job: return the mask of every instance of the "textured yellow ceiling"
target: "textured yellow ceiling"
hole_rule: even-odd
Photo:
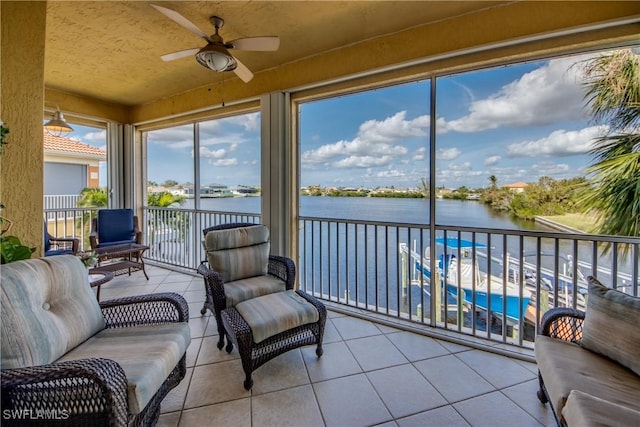
[[[278,52],[252,52],[232,51],[254,74],[366,40],[512,2],[496,1],[258,1],[226,1],[208,2],[174,1],[167,2],[123,1],[48,1],[47,8],[45,71],[45,84],[47,88],[129,106],[146,104],[196,87],[236,78],[234,73],[217,73],[203,68],[191,57],[168,62],[160,61],[160,55],[185,49],[204,46],[204,41],[156,11],[149,4],[154,3],[177,11],[206,33],[210,35],[214,31],[207,18],[216,14],[226,20],[220,34],[227,41],[242,37],[276,34],[282,40]]]

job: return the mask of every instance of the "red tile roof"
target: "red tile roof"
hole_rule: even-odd
[[[106,151],[102,149],[71,139],[63,137],[54,136],[44,131],[44,150],[47,152],[55,152],[79,154],[94,156],[100,156],[106,158]]]
[[[515,183],[503,185],[504,188],[524,188],[528,186],[528,184],[524,182],[517,182]]]

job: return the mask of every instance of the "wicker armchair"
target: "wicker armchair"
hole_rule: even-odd
[[[90,238],[90,245],[92,249],[108,246],[112,246],[127,243],[131,243],[142,244],[142,233],[139,228],[137,216],[134,215],[132,209],[102,209],[98,211],[97,217],[92,219]]]
[[[222,311],[228,307],[228,299],[222,274],[211,267],[208,261],[206,260],[201,262],[197,270],[203,277],[206,297],[201,313],[203,316],[208,308],[215,316],[219,334],[218,349],[224,348],[225,330],[221,315]],[[281,280],[283,284],[283,290],[292,290],[294,287],[296,271],[294,262],[290,258],[279,256],[269,255],[268,260],[268,270],[267,274]],[[227,223],[203,229],[203,234],[205,238],[210,231],[235,229],[234,228],[257,226],[251,223]]]
[[[68,254],[76,255],[79,250],[79,239],[71,237],[65,238],[55,237],[50,234],[47,229],[47,224],[45,220],[44,225],[44,256],[50,256]]]
[[[551,337],[574,343],[579,343],[582,336],[582,328],[585,317],[585,312],[572,308],[559,307],[548,310],[542,317],[541,322],[540,335]],[[549,402],[548,392],[546,390],[542,376],[538,371],[539,388],[537,396],[541,403],[545,404]]]

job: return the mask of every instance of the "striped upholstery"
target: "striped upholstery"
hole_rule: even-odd
[[[0,304],[2,308],[1,315],[1,365],[3,369],[24,367],[51,363],[93,335],[105,328],[105,321],[95,296],[88,284],[87,271],[79,259],[71,255],[60,256],[14,262],[2,266]]]
[[[114,360],[123,368],[127,380],[129,411],[135,414],[139,413],[147,404],[178,363],[190,343],[190,330],[187,322],[158,325],[148,325],[124,328],[112,328],[103,330],[62,357],[59,361],[64,361],[95,357],[100,357]]]
[[[320,317],[315,307],[292,290],[271,294],[241,302],[235,308],[251,328],[254,342],[259,343],[270,337],[299,326],[317,322]]]
[[[226,283],[224,285],[226,300],[226,307],[232,307],[243,301],[256,297],[286,290],[286,284],[282,280],[270,275],[257,276]]]
[[[270,248],[268,227],[261,225],[242,227],[230,229],[214,230],[207,233],[204,243],[210,268],[221,274],[224,283],[255,276],[266,275],[268,270],[268,261]]]
[[[585,348],[606,356],[616,361],[640,375],[640,334],[637,329],[640,324],[640,298],[631,296],[617,290],[608,288],[592,277],[589,280],[587,309],[585,315],[581,345]]]
[[[636,426],[640,425],[640,412],[636,409],[609,401],[578,390],[572,390],[562,411],[562,416],[568,426],[595,427],[623,427]]]

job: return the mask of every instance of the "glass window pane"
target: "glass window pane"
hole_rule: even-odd
[[[148,193],[155,193],[168,192],[189,198],[193,197],[194,166],[193,156],[194,136],[193,125],[190,124],[147,132],[147,169]]]
[[[260,213],[261,177],[260,161],[261,157],[260,132],[260,112],[254,112],[246,114],[202,122],[199,125],[200,155],[200,185],[201,209],[226,212]]]
[[[603,135],[603,128],[593,123],[585,108],[584,61],[599,54],[592,53],[517,64],[437,78],[437,95],[436,180],[439,196],[444,199],[438,202],[436,217],[438,224],[495,228],[549,230],[533,221],[536,215],[555,215],[567,211],[568,205],[561,200],[545,200],[534,197],[535,190],[545,191],[546,187],[557,186],[565,196],[570,196],[571,187],[585,176],[585,169],[590,161],[588,152],[596,138]]]
[[[300,121],[301,215],[401,222],[428,223],[428,203],[422,192],[424,185],[428,187],[429,161],[429,82],[415,82],[333,98],[300,104]]]

